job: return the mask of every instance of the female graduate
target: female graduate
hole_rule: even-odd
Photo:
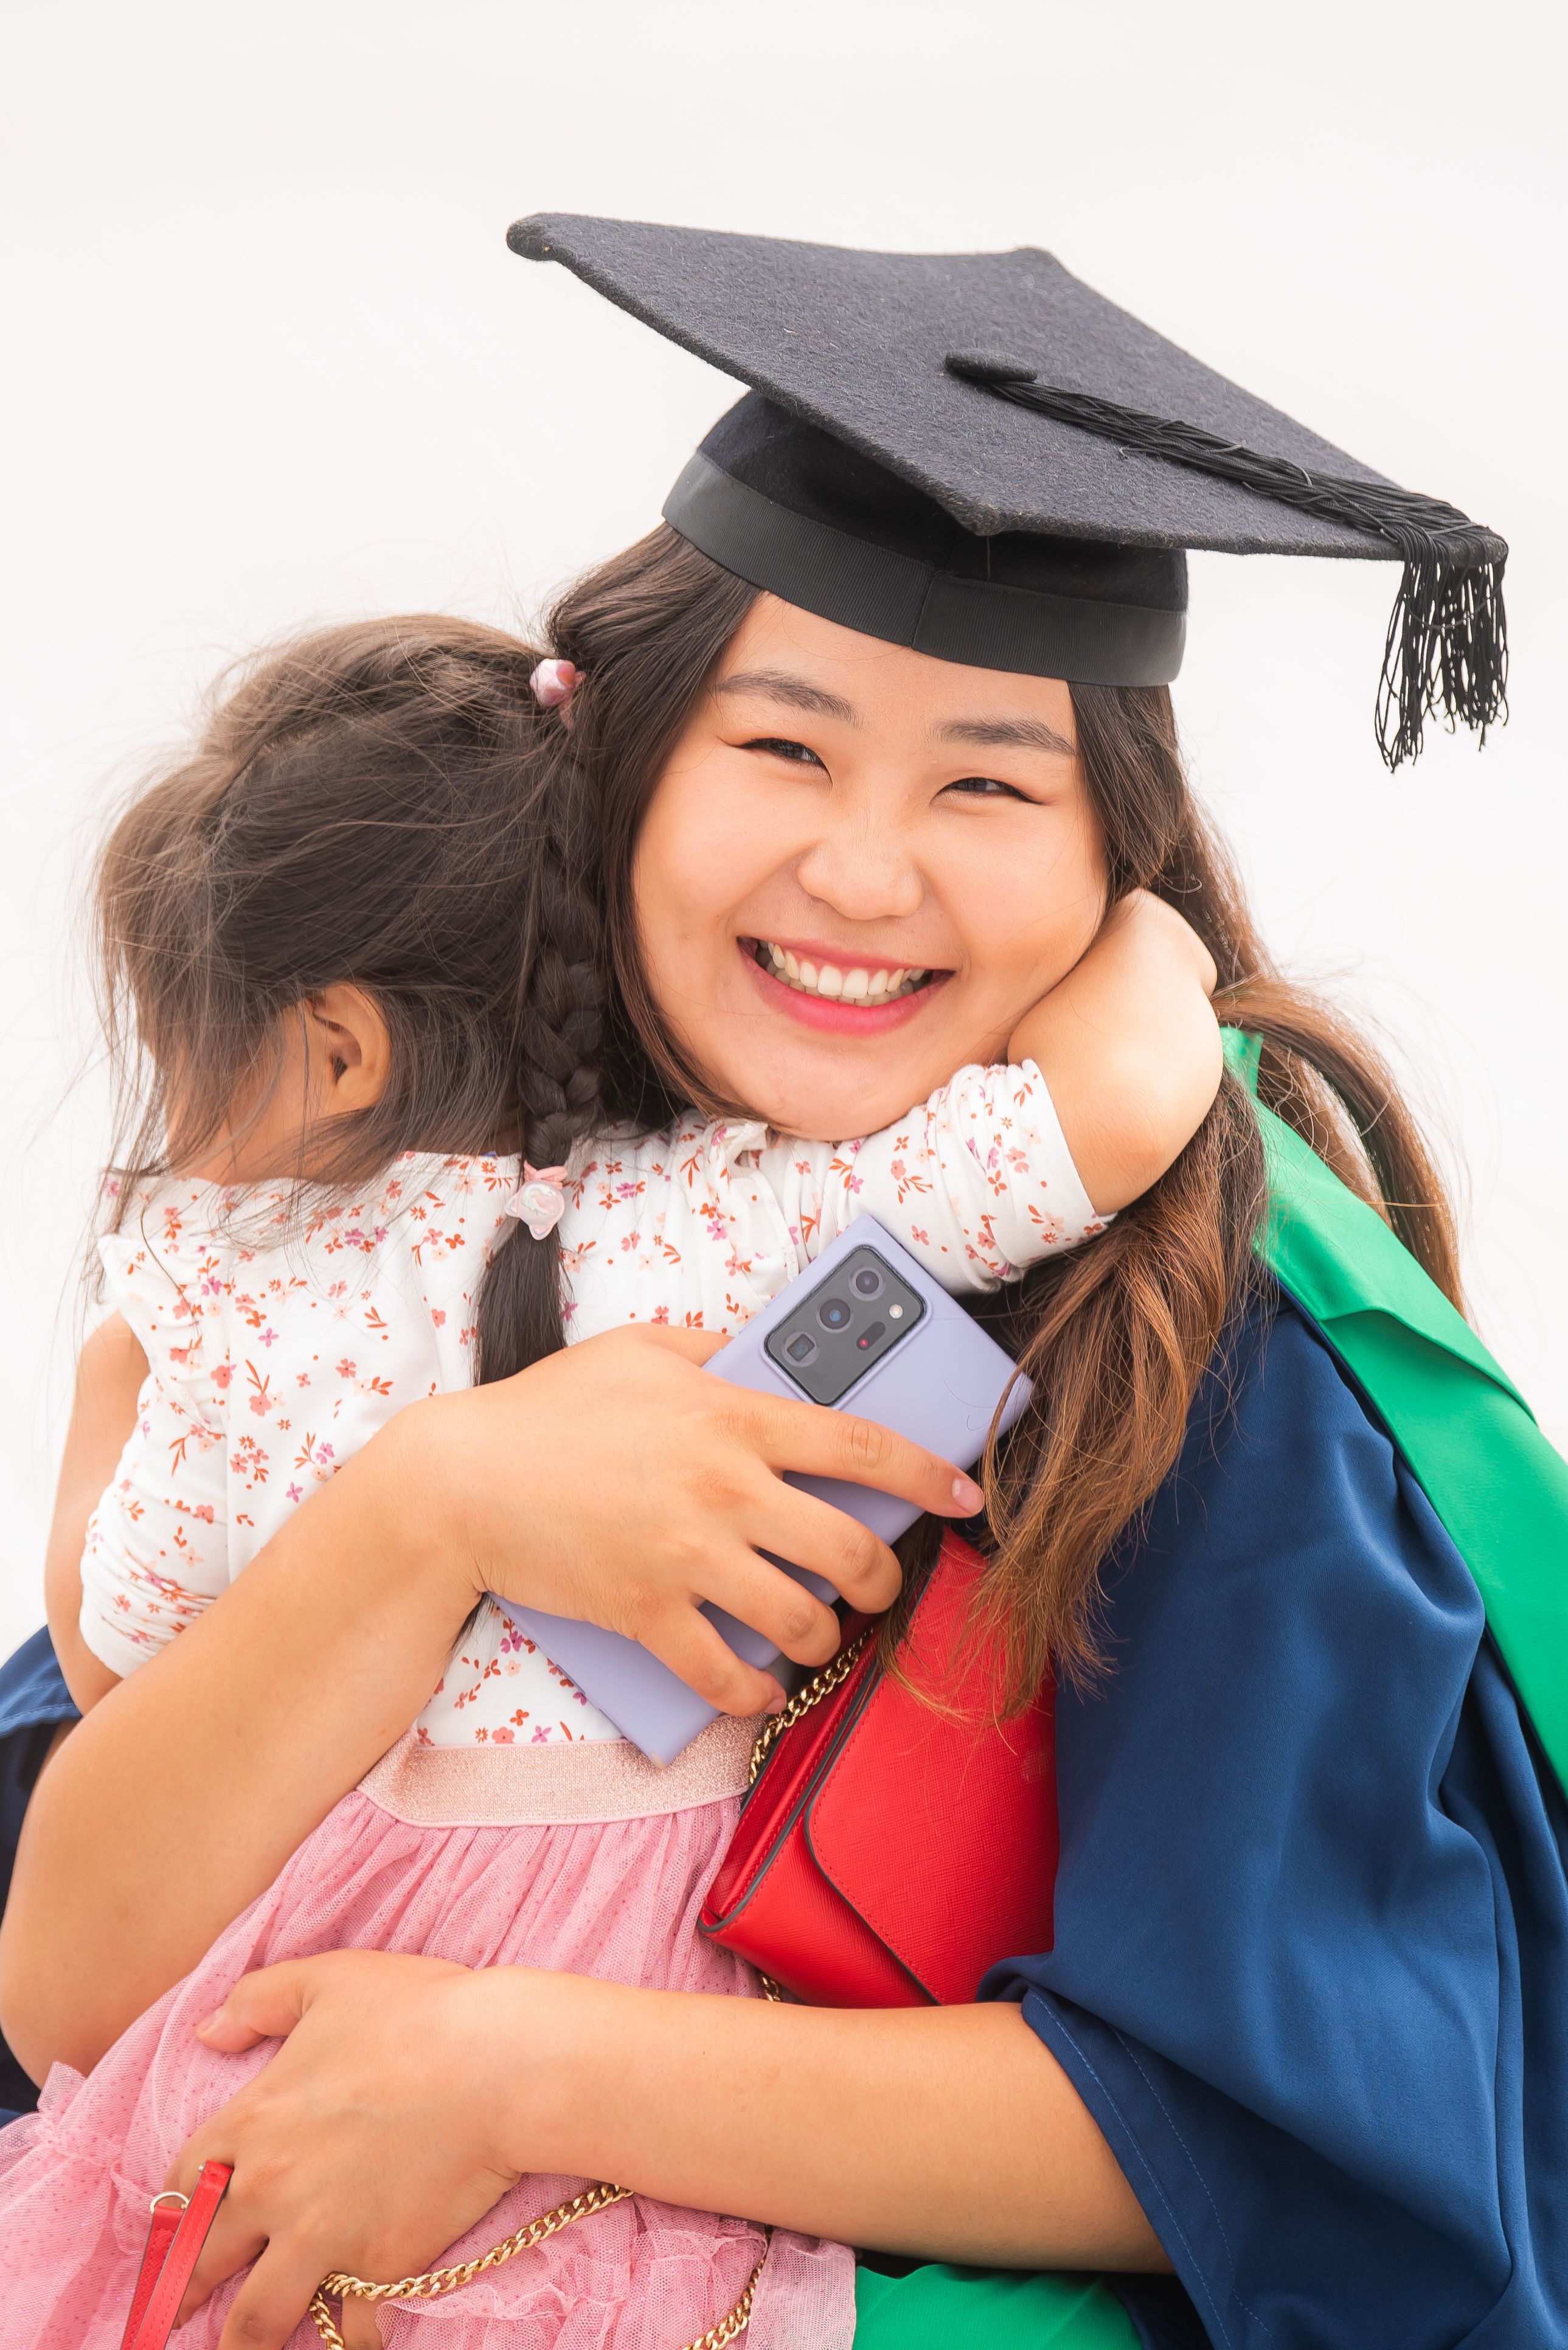
[[[1050,1946],[1002,1956],[971,2003],[854,2012],[629,1989],[571,1976],[344,1951],[248,1976],[202,2032],[249,2083],[187,2146],[170,2184],[189,2192],[207,2159],[234,2169],[189,2295],[255,2262],[225,2328],[224,2350],[289,2340],[324,2271],[389,2280],[485,2244],[483,2215],[523,2172],[585,2177],[863,2246],[855,2340],[1106,2343],[1533,2346],[1568,2333],[1568,1818],[1562,1795],[1563,1474],[1461,1319],[1441,1198],[1391,1085],[1359,1045],[1282,987],[1185,793],[1166,693],[1184,630],[1184,545],[1406,558],[1381,715],[1389,756],[1409,755],[1434,705],[1480,726],[1501,714],[1500,541],[1379,481],[1139,328],[1035,253],[956,260],[848,255],[603,223],[545,220],[514,234],[755,386],[691,461],[655,535],[558,610],[554,653],[583,674],[561,779],[595,813],[627,1107],[677,1086],[802,1135],[868,1129],[1008,1029],[1007,986],[1061,945],[1034,907],[1102,906],[1141,886],[1179,903],[1216,958],[1238,1040],[1216,1109],[1173,1170],[1081,1258],[1031,1274],[1006,1315],[1035,1401],[987,1475],[987,1586],[1023,1696],[1054,1675],[1061,1849]],[[690,1338],[611,1332],[391,1422],[169,1651],[96,1709],[40,1779],[0,1950],[0,2008],[26,2071],[91,2063],[252,1900],[419,1711],[479,1590],[625,1624],[730,1712],[755,1711],[768,1689],[708,1638],[692,1602],[715,1598],[815,1666],[839,1638],[756,1554],[790,1551],[781,1471],[822,1465],[805,1419],[714,1391]],[[896,1029],[816,1024],[775,998],[727,889],[725,783],[792,807],[788,873],[823,939],[931,972]],[[677,917],[650,928],[637,881],[652,858],[691,879]],[[462,2293],[387,2316],[389,2340],[456,2315]],[[968,910],[943,959],[929,941],[938,866],[943,903]],[[885,1606],[896,1570],[868,1551],[850,1596]]]

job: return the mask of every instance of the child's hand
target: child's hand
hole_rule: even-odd
[[[1214,962],[1193,930],[1174,909],[1141,889],[1116,902],[1088,951],[1065,978],[1023,1019],[1009,1043],[1010,1060],[1033,1059],[1044,1074],[1075,1161],[1096,1209],[1110,1213],[1138,1197],[1169,1167],[1202,1123],[1218,1092],[1222,1072],[1220,1035],[1210,1000],[1217,980]]]

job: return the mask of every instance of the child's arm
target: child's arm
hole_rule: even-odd
[[[1143,890],[1117,901],[1090,949],[1064,980],[1023,1017],[1009,1043],[1009,1062],[1034,1061],[1044,1077],[1075,1164],[1096,1207],[1107,1214],[1141,1195],[1170,1166],[1201,1124],[1217,1095],[1222,1070],[1220,1035],[1210,1000],[1216,980],[1214,962],[1191,928],[1174,909]]]
[[[49,1621],[70,1694],[84,1712],[206,1609],[229,1583],[225,1429],[179,1358],[189,1352],[113,1317],[85,1350],[49,1556]],[[168,1376],[147,1363],[161,1344],[171,1357]],[[116,1455],[109,1448],[128,1417],[130,1428]],[[139,1362],[146,1373],[134,1393],[130,1383]]]
[[[146,1356],[122,1316],[114,1314],[87,1338],[78,1359],[72,1412],[62,1461],[46,1557],[46,1607],[52,1640],[72,1700],[86,1713],[120,1678],[88,1650],[79,1631],[82,1599],[81,1561],[89,1517],[109,1482],[135,1422],[139,1395],[148,1369]]]
[[[1096,941],[1064,980],[1018,1024],[1006,1065],[967,1067],[889,1128],[840,1147],[793,1143],[779,1153],[781,1203],[809,1258],[863,1211],[878,1219],[954,1295],[992,1290],[1045,1256],[1077,1246],[1103,1230],[1106,1218],[1146,1190],[1175,1159],[1205,1117],[1221,1078],[1220,1036],[1209,999],[1214,967],[1193,931],[1169,909],[1141,891],[1113,909]]]

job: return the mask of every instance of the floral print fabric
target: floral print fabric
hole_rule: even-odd
[[[90,1525],[83,1565],[82,1634],[97,1657],[123,1676],[178,1635],[253,1558],[297,1505],[407,1403],[470,1384],[478,1285],[495,1245],[536,1245],[504,1212],[521,1174],[516,1159],[405,1157],[361,1200],[300,1206],[286,1186],[220,1187],[171,1180],[130,1201],[121,1231],[100,1243],[109,1295],[149,1355],[136,1427]],[[1076,1244],[1103,1227],[1082,1188],[1040,1070],[1024,1065],[964,1070],[906,1118],[869,1139],[836,1145],[782,1138],[757,1123],[683,1121],[655,1135],[605,1138],[574,1160],[559,1234],[567,1342],[639,1320],[732,1334],[861,1212],[873,1214],[955,1295],[990,1291],[1047,1253]],[[456,1650],[415,1734],[432,1745],[564,1742],[619,1733],[493,1604],[484,1603]]]

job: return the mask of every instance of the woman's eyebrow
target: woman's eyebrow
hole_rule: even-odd
[[[1036,749],[1056,756],[1075,758],[1077,746],[1044,721],[1021,719],[954,721],[934,730],[940,739],[992,747],[1013,746]]]
[[[850,702],[791,673],[780,671],[765,670],[734,674],[720,681],[714,691],[719,693],[745,693],[764,697],[815,714],[831,717],[854,726],[862,723]]]

